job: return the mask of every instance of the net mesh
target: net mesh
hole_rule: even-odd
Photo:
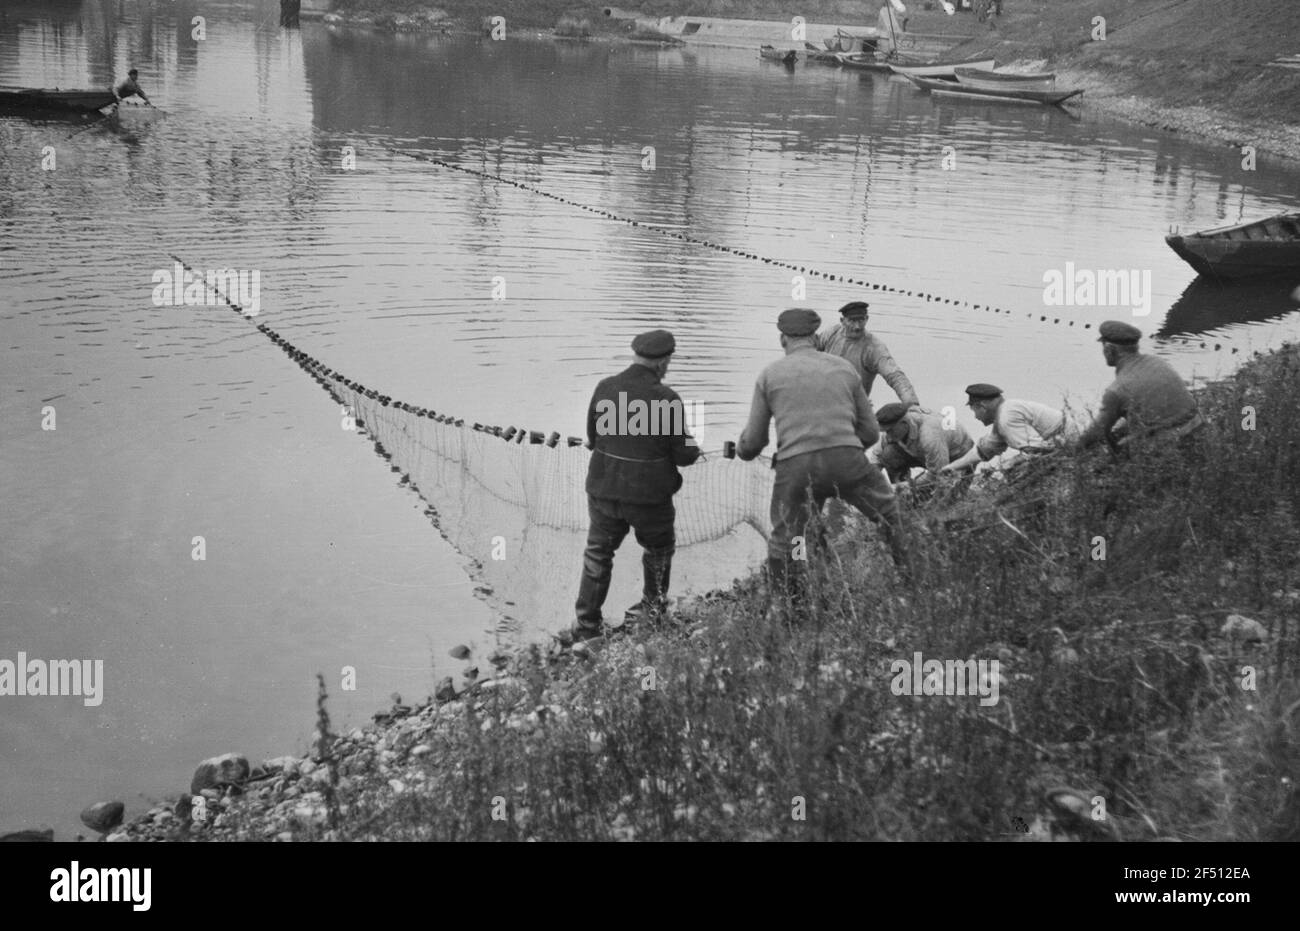
[[[570,623],[589,521],[584,480],[591,452],[576,439],[535,431],[484,425],[395,399],[355,381],[297,347],[264,323],[256,327],[324,388],[402,478],[424,501],[440,533],[465,559],[478,593],[498,611],[498,633],[524,638]],[[748,573],[764,554],[773,477],[770,460],[763,456],[748,463],[714,453],[683,470],[684,485],[675,498],[678,555],[673,564],[672,592],[709,591]],[[640,599],[640,561],[624,545],[616,562],[607,605]],[[225,304],[248,319],[241,307],[214,288]]]
[[[499,633],[526,636],[570,623],[588,525],[585,479],[591,452],[575,439],[534,431],[477,424],[388,397],[347,377],[306,354],[263,324],[260,329],[325,389],[408,485],[423,499],[442,536],[468,561],[467,569],[482,596],[498,611]],[[673,594],[711,590],[747,573],[763,557],[773,477],[769,458],[748,462],[708,454],[683,471],[684,485],[675,498],[678,554],[673,567]],[[640,562],[635,550],[624,545],[616,562],[609,603],[634,602],[640,598]]]
[[[364,390],[345,387],[332,376],[321,376],[310,364],[305,366],[358,421],[358,427],[368,432],[421,492],[438,488],[462,490],[471,485],[505,504],[519,508],[526,524],[560,530],[587,530],[588,520],[585,478],[591,453],[587,448],[559,443],[552,447],[534,441],[535,431],[521,430],[508,440],[486,428],[476,431],[472,425],[437,420],[437,413],[369,396]],[[683,470],[684,485],[675,498],[677,544],[687,546],[714,541],[746,524],[765,535],[769,530],[768,508],[773,480],[768,460],[745,462],[714,454]]]

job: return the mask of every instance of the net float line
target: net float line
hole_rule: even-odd
[[[582,437],[562,437],[560,432],[487,424],[399,399],[351,378],[301,349],[264,322],[252,325],[322,387],[351,417],[357,430],[372,438],[377,453],[436,511],[439,530],[466,556],[481,552],[481,518],[464,501],[482,493],[523,511],[524,524],[585,533],[589,522],[585,484],[591,445]],[[721,456],[705,457],[686,470],[683,486],[675,498],[678,546],[715,541],[747,524],[765,536],[770,531],[769,505],[773,480],[770,458],[761,457],[747,463],[734,457],[734,444],[728,442]],[[218,287],[205,283],[228,307],[252,324],[252,317]],[[195,270],[174,254],[170,257],[197,278]]]
[[[665,229],[659,226],[576,201],[524,182],[508,179],[503,176],[456,164],[426,153],[405,151],[388,146],[381,146],[385,151],[497,183],[512,186],[526,192],[541,196],[614,222],[649,230],[663,236],[723,253],[834,282],[840,282],[879,292],[923,299],[927,302],[1015,317],[1016,312],[990,304],[974,303],[917,289],[909,289],[853,277],[848,275],[825,272],[819,269],[748,251],[706,239]],[[1077,321],[1026,310],[1024,317],[1032,320],[1037,315],[1037,322],[1075,327]],[[1211,348],[1209,342],[1171,335],[1162,341],[1207,349]],[[1081,330],[1091,330],[1094,324],[1084,322],[1079,324]],[[1220,351],[1225,347],[1220,343],[1213,343],[1213,351]],[[1239,347],[1228,347],[1233,355],[1239,351]]]

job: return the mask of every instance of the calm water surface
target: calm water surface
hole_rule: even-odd
[[[866,294],[875,331],[886,340],[929,406],[962,405],[964,384],[992,380],[1014,395],[1089,406],[1109,379],[1090,329],[1125,309],[1042,306],[1043,272],[1055,268],[1150,270],[1153,346],[1189,378],[1211,378],[1300,332],[1290,282],[1230,290],[1203,284],[1162,242],[1169,227],[1201,228],[1296,208],[1296,173],[1271,166],[1243,173],[1238,153],[1056,111],[935,100],[894,79],[801,66],[791,73],[742,51],[336,33],[319,24],[278,29],[275,3],[7,3],[0,15],[0,85],[106,87],[134,64],[165,118],[94,127],[0,115],[0,498],[0,657],[103,658],[105,703],[86,709],[77,698],[0,698],[0,829],[47,822],[66,837],[81,806],[99,798],[157,796],[183,788],[199,758],[232,749],[256,758],[306,746],[317,670],[327,672],[336,720],[360,723],[395,691],[419,698],[454,667],[445,650],[459,641],[490,649],[495,621],[453,551],[366,442],[340,428],[340,410],[241,317],[221,308],[154,307],[151,276],[177,256],[197,267],[259,269],[262,320],[331,367],[394,396],[479,421],[579,434],[593,381],[625,366],[634,333],[667,325],[680,344],[670,380],[684,396],[705,401],[708,446],[734,436],[745,416],[755,373],[777,353],[774,314],[792,302],[788,271],[661,235],[658,229],[960,303],[936,302],[808,277],[806,302],[827,311]],[[539,587],[554,610],[532,626],[552,630],[567,620],[581,554],[558,552]],[[643,223],[635,228],[514,187],[438,167],[410,156],[424,154],[524,183]],[[627,551],[611,607],[632,594],[639,562]],[[339,692],[338,669],[357,667],[358,691]],[[191,16],[207,16],[207,40],[191,40]],[[44,407],[56,409],[57,430],[40,429]],[[56,170],[42,171],[43,146],[55,147]],[[954,147],[957,169],[941,170],[943,146]],[[193,537],[205,537],[206,560],[192,560]],[[508,299],[491,299],[498,276]]]

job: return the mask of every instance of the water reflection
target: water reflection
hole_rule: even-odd
[[[1235,325],[1257,324],[1295,314],[1300,308],[1295,292],[1300,285],[1300,269],[1295,275],[1257,281],[1222,283],[1199,276],[1191,282],[1171,307],[1159,331],[1160,336],[1192,335],[1206,333]]]

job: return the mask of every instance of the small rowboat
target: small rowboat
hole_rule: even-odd
[[[797,51],[793,49],[785,50],[776,48],[770,45],[764,45],[760,47],[760,55],[763,59],[775,61],[788,65],[793,65],[797,59]]]
[[[812,61],[838,67],[840,64],[838,53],[822,49],[811,43],[805,41],[805,60]]]
[[[878,40],[877,36],[856,35],[838,28],[836,36],[824,40],[824,44],[829,51],[840,53],[849,53],[875,50]]]
[[[941,80],[908,75],[908,79],[917,86],[940,96],[949,96],[974,100],[997,101],[1011,103],[1059,105],[1065,101],[1082,94],[1082,89],[1062,91],[1022,90],[1014,89],[979,89],[966,86],[956,81]]]
[[[973,58],[960,61],[913,62],[905,59],[899,59],[891,62],[890,66],[893,71],[901,75],[940,78],[955,78],[957,68],[979,69],[991,72],[996,63],[994,58]]]
[[[1055,86],[1055,74],[1051,72],[1029,73],[1018,73],[1000,72],[963,67],[957,67],[954,72],[959,83],[976,89],[991,90],[1031,90],[1052,91]]]
[[[1168,235],[1165,240],[1171,249],[1202,275],[1213,278],[1236,279],[1290,273],[1300,274],[1300,213],[1278,215],[1262,220],[1185,235]]]
[[[868,71],[888,72],[891,66],[886,62],[877,59],[875,53],[838,53],[837,57],[842,65],[847,68]]]
[[[0,88],[0,105],[8,108],[92,112],[112,105],[116,99],[112,91],[42,89],[28,88]]]

